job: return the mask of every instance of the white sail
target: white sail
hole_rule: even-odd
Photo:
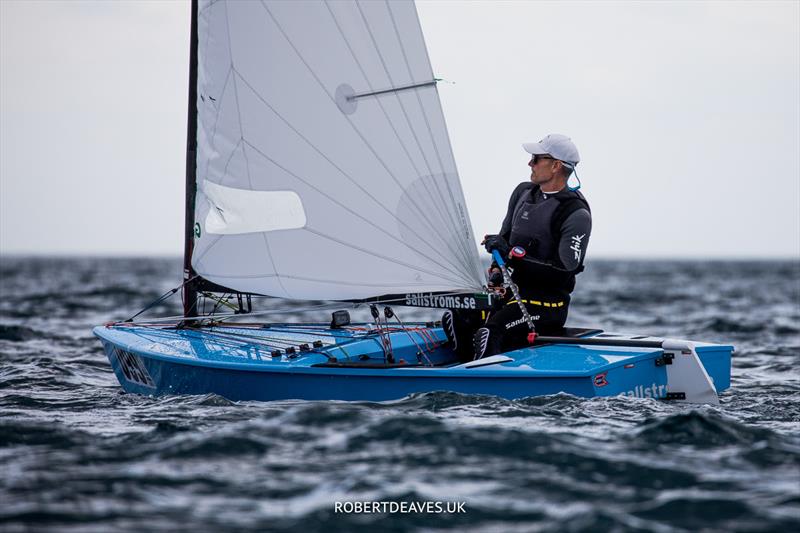
[[[197,157],[196,235],[191,266],[205,279],[239,291],[302,299],[354,299],[393,293],[480,290],[482,279],[476,247],[435,83],[414,4],[410,1],[218,1],[200,1],[198,14]]]

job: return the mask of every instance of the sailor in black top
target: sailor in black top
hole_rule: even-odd
[[[588,203],[578,189],[568,187],[567,183],[580,159],[577,149],[567,136],[552,133],[537,143],[527,143],[522,146],[532,157],[529,163],[531,170],[530,181],[519,184],[512,194],[499,234],[485,236],[484,243],[488,252],[495,248],[505,257],[524,304],[533,319],[538,334],[553,335],[560,334],[566,321],[571,293],[575,286],[575,276],[583,270],[583,263],[591,231],[591,215]],[[527,346],[529,327],[510,291],[503,295],[497,308],[486,316],[485,312],[448,311],[443,318],[443,325],[462,360],[482,357]],[[490,270],[489,286],[501,293],[502,275],[494,262]],[[526,250],[523,258],[511,258],[508,253],[515,245]]]

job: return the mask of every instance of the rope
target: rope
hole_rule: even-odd
[[[414,345],[417,349],[420,356],[424,357],[427,362],[429,366],[434,366],[425,352],[416,341],[411,333],[405,326],[396,312],[392,309],[387,307],[400,325],[402,329],[406,332]],[[386,314],[386,309],[383,313]],[[418,356],[418,360],[420,359]]]
[[[274,314],[290,314],[336,308],[347,307],[345,304],[351,304],[351,309],[356,309],[363,305],[396,303],[404,300],[400,298],[383,300],[377,300],[366,302],[329,302],[313,306],[303,307],[280,308],[247,313],[247,315],[252,317],[273,315]],[[166,323],[186,320],[193,321],[200,321],[204,320],[217,321],[221,322],[233,318],[242,317],[242,313],[230,313],[228,314],[217,314],[193,316],[187,317],[179,315],[150,319],[148,323],[154,324],[167,322]],[[437,297],[444,297],[464,294],[462,290],[455,292],[437,294]],[[258,295],[252,295],[259,298],[279,299],[273,297]],[[177,291],[185,285],[188,281],[172,291]],[[144,309],[132,317],[133,319],[144,311]],[[131,322],[130,319],[124,322]]]
[[[137,313],[128,319],[123,322],[132,323],[135,318],[156,305],[164,301],[173,295],[191,281],[195,280],[199,276],[195,275],[195,276],[185,281],[179,286],[168,291],[142,309]]]

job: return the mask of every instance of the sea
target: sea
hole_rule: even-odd
[[[594,260],[579,278],[568,325],[734,344],[732,383],[717,406],[681,404],[628,397],[584,399],[564,394],[515,400],[438,391],[385,402],[286,401],[237,403],[216,395],[148,397],[123,393],[91,327],[131,316],[181,282],[182,264],[178,258],[26,257],[0,256],[0,531],[114,532],[183,531],[338,531],[591,532],[800,531],[800,261],[666,261]],[[306,310],[302,302],[284,302],[287,321],[328,321],[330,315]],[[167,316],[181,313],[177,295],[142,316]],[[403,309],[403,321],[432,319],[431,311]]]

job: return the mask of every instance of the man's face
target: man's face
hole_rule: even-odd
[[[531,181],[535,184],[540,184],[548,182],[554,178],[556,174],[556,160],[550,156],[545,154],[546,155],[533,155],[528,164],[531,168]]]

